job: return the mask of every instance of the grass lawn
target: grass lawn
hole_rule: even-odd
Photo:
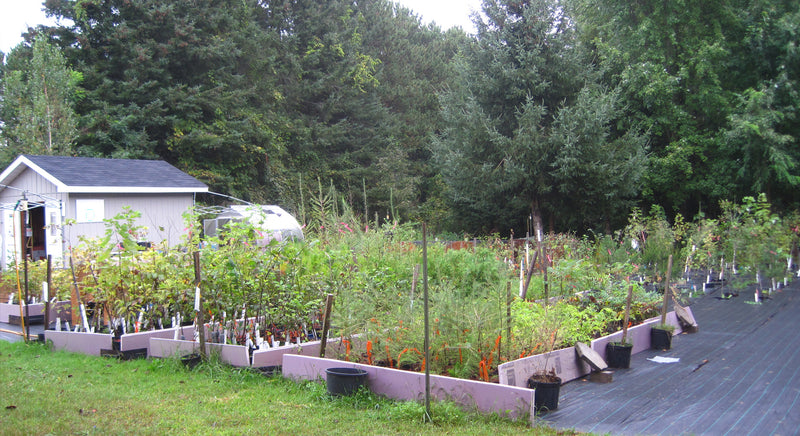
[[[532,427],[524,420],[516,422],[501,418],[464,412],[451,403],[432,404],[433,423],[424,423],[424,406],[413,402],[396,402],[365,392],[346,398],[330,398],[322,382],[295,383],[280,377],[266,377],[248,369],[236,368],[211,361],[189,371],[176,359],[144,359],[128,361],[63,352],[54,352],[42,344],[11,343],[0,341],[0,434],[159,434],[253,434],[290,435],[379,434],[383,435],[442,434],[496,435],[501,434],[536,434],[551,435],[570,434],[539,426]]]

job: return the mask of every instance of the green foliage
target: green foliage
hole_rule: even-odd
[[[557,225],[557,230],[609,224],[627,209],[627,201],[635,196],[644,161],[644,141],[635,128],[623,129],[616,127],[620,111],[617,93],[596,85],[596,70],[583,59],[571,18],[556,1],[539,0],[525,3],[502,1],[485,5],[487,21],[478,23],[477,42],[464,51],[464,58],[457,63],[458,80],[441,97],[445,127],[433,142],[433,156],[447,186],[452,208],[458,212],[458,225],[470,231],[485,232],[509,227],[528,230],[523,224],[529,215],[536,235],[543,233],[543,215]]]
[[[0,274],[0,288],[4,295],[14,293],[14,303],[18,303],[21,295],[24,297],[24,269],[22,264],[11,267]],[[72,279],[68,271],[61,269],[51,269],[51,283],[48,291],[49,299],[56,298],[60,301],[68,300],[72,289]],[[28,261],[28,277],[29,295],[41,299],[42,284],[47,282],[47,260]],[[7,303],[8,299],[0,302]]]
[[[762,278],[781,280],[788,266],[785,261],[797,243],[797,228],[792,219],[784,219],[772,211],[772,207],[764,193],[756,197],[744,197],[741,204],[730,202],[722,202],[723,215],[720,219],[721,234],[720,236],[724,255],[733,262],[735,268],[740,265],[749,275],[747,279],[752,280],[758,278],[757,285],[758,289],[765,288]],[[747,282],[739,280],[738,287],[744,286]]]
[[[214,433],[258,433],[281,434],[288,432],[307,435],[325,427],[335,433],[359,433],[400,435],[415,434],[468,433],[476,435],[517,434],[563,434],[546,428],[530,429],[526,418],[516,421],[464,411],[452,402],[432,402],[433,425],[424,419],[425,407],[421,403],[394,401],[371,393],[360,393],[352,398],[333,398],[327,394],[324,383],[313,381],[296,383],[282,377],[265,377],[251,370],[204,362],[193,371],[186,371],[176,359],[144,359],[125,361],[72,353],[54,352],[41,344],[10,343],[3,340],[0,344],[0,377],[5,407],[17,406],[8,410],[3,423],[38,434],[45,433],[71,434],[87,432],[87,419],[91,420],[90,431],[105,434],[132,433],[131,423],[137,423],[135,433],[188,435],[208,432],[211,427]],[[54,419],[46,422],[40,418],[45,412]],[[270,404],[272,407],[254,407],[254,404]],[[131,397],[136,399],[135,407],[131,407]],[[62,401],[52,402],[58,396]]]
[[[45,154],[68,155],[73,153],[73,142],[77,136],[76,118],[73,107],[82,95],[79,86],[82,80],[82,74],[69,68],[61,50],[50,42],[44,34],[38,34],[30,48],[21,44],[12,50],[9,61],[9,68],[5,68],[0,85],[2,89],[2,137],[8,147],[3,147],[3,161],[10,162],[19,154]]]
[[[565,301],[561,301],[553,305],[544,305],[537,303],[516,300],[512,306],[512,314],[514,318],[514,325],[512,331],[513,349],[512,353],[520,352],[529,354],[540,353],[571,346],[578,342],[589,342],[603,333],[611,322],[617,319],[617,313],[608,308],[580,307]]]

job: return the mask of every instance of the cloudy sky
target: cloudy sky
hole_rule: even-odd
[[[445,29],[460,25],[467,33],[474,33],[474,28],[470,19],[471,12],[480,10],[481,0],[394,0],[412,10],[422,17],[423,22],[435,21],[441,28]]]
[[[21,33],[25,31],[28,26],[34,27],[38,24],[48,23],[53,24],[54,20],[46,18],[42,8],[42,0],[0,0],[0,50],[7,54],[12,47],[21,42]],[[473,29],[469,16],[475,10],[480,9],[480,0],[399,0],[397,1],[420,15],[424,22],[434,21],[444,29],[459,25],[467,32],[472,33]]]

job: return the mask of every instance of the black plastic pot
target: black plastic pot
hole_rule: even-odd
[[[671,330],[656,328],[651,328],[650,336],[651,338],[651,348],[659,350],[669,350],[671,346],[673,331]]]
[[[543,381],[537,380],[537,376],[533,376],[528,379],[528,387],[535,390],[534,399],[534,406],[536,411],[543,412],[551,411],[557,409],[560,391],[561,379],[557,377],[554,379],[558,381]]]
[[[282,369],[281,365],[273,365],[269,366],[264,366],[256,368],[257,371],[262,375],[269,377],[280,374],[282,370]]]
[[[326,370],[326,381],[327,391],[330,395],[339,396],[344,396],[351,395],[357,391],[362,386],[366,385],[367,375],[367,371],[355,368],[330,368]]]
[[[195,367],[201,362],[202,356],[198,353],[191,353],[181,357],[180,359],[184,366],[185,366],[189,369],[193,369]]]
[[[633,345],[629,343],[609,342],[606,347],[606,362],[609,368],[620,368],[625,369],[630,367],[631,354]]]

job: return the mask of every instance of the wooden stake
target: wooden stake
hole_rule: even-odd
[[[511,333],[511,282],[509,281],[506,288],[506,339],[507,343],[506,348],[510,351],[511,341],[510,343]],[[498,357],[500,354],[499,349],[498,351]]]
[[[70,265],[71,273],[73,281],[73,291],[71,299],[71,320],[73,325],[78,323],[79,315],[79,309],[81,302],[81,298],[75,272],[72,248],[70,246]]]
[[[30,337],[29,314],[29,289],[28,276],[29,272],[28,259],[28,243],[27,228],[24,222],[29,220],[27,205],[24,212],[23,225],[23,254],[24,270],[25,312],[21,322],[22,329],[26,332],[25,337],[25,342],[28,342]]]
[[[424,221],[422,224],[423,248],[423,265],[422,263],[423,279],[424,307],[424,331],[425,377],[425,420],[432,423],[432,417],[430,403],[431,392],[430,379],[430,351],[429,328],[429,309],[428,286],[428,270],[427,247],[427,229],[426,224]]]
[[[200,354],[205,360],[206,356],[205,344],[204,309],[202,294],[200,291],[201,279],[201,274],[200,253],[196,251],[193,255],[195,278],[195,283],[198,294],[199,302],[199,309],[197,312],[197,323],[196,327],[198,331],[200,346]]]
[[[666,316],[668,305],[669,297],[671,293],[670,288],[670,279],[672,271],[673,261],[673,257],[671,254],[668,259],[667,273],[663,298],[662,308],[661,313],[661,323],[662,325],[666,323]]]
[[[328,332],[330,325],[330,318],[334,296],[333,294],[327,294],[326,299],[326,305],[323,322],[323,327],[321,341],[319,358],[324,358],[325,356]]]
[[[413,310],[413,303],[420,271],[420,265],[416,264],[413,269],[412,283],[411,290],[410,301],[411,299],[411,307]]]
[[[47,294],[45,303],[44,322],[44,327],[46,331],[49,327],[50,294],[50,291],[52,283],[52,255],[47,255],[47,276],[46,280]]]
[[[627,340],[628,326],[629,321],[630,309],[632,297],[632,290],[634,286],[630,285],[628,291],[624,316],[624,320],[623,324],[621,344],[625,344]]]
[[[538,258],[538,251],[535,250],[533,260],[529,263],[523,288],[520,298],[524,300],[526,297],[529,286],[533,273],[535,264]]]
[[[548,271],[548,264],[545,246],[541,244],[540,248],[542,252],[542,258],[541,262],[543,267],[544,291],[544,305],[547,306],[549,302],[549,294]]]

